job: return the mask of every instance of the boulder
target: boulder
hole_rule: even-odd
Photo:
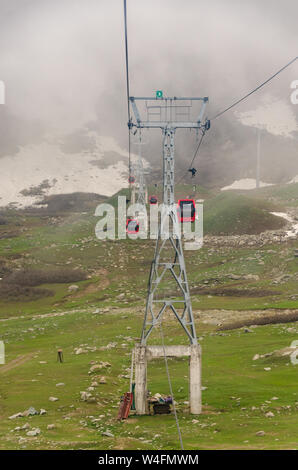
[[[90,397],[91,399],[91,393],[85,391],[81,391],[80,393],[80,397],[82,401],[87,401]]]
[[[102,436],[113,437],[115,436],[110,432],[112,431],[107,430],[103,432],[102,431]]]
[[[70,292],[74,292],[78,291],[79,287],[80,286],[74,285],[72,285],[68,287],[68,291]]]
[[[23,417],[24,416],[22,412],[18,412],[20,413],[17,413],[9,417],[10,420],[15,419],[21,417]]]
[[[47,427],[48,430],[52,430],[56,428],[56,425],[54,424],[48,424]]]
[[[78,355],[87,353],[88,351],[82,348],[76,348],[75,350],[75,354]]]
[[[39,435],[41,431],[40,430],[39,428],[33,428],[32,430],[27,432],[26,435],[29,436],[33,437]]]

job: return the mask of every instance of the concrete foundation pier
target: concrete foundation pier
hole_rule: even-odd
[[[135,405],[137,414],[142,415],[146,414],[147,410],[147,368],[146,347],[136,346],[135,349]]]
[[[134,350],[135,364],[135,402],[137,414],[142,415],[147,414],[147,361],[164,357],[164,349],[167,357],[189,357],[189,394],[190,412],[193,414],[200,414],[202,410],[201,383],[201,349],[200,345],[180,346],[158,346],[145,346],[137,345]]]
[[[191,351],[190,357],[189,376],[189,392],[190,412],[193,414],[200,414],[202,411],[201,381],[201,349],[200,345],[193,345],[190,347]]]

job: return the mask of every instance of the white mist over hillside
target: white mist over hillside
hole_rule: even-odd
[[[118,145],[114,139],[109,137],[100,137],[94,132],[89,132],[87,137],[92,137],[94,144],[92,149],[74,153],[64,151],[58,137],[45,139],[42,143],[23,146],[16,155],[7,155],[1,159],[0,207],[12,204],[17,208],[21,208],[35,204],[46,196],[56,194],[65,194],[77,192],[87,192],[110,196],[127,185],[127,173],[128,153]]]
[[[261,101],[261,104],[254,109],[246,112],[235,112],[236,116],[243,125],[257,128],[265,130],[269,133],[277,136],[281,136],[289,138],[293,138],[293,133],[298,132],[298,123],[294,111],[293,106],[285,100],[275,100],[271,95],[267,94]]]
[[[222,191],[227,190],[235,189],[236,190],[248,190],[255,189],[256,187],[256,180],[252,178],[245,178],[233,182],[232,184],[221,188]],[[271,185],[271,184],[260,181],[260,187],[272,186]]]

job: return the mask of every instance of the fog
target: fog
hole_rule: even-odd
[[[123,1],[117,0],[0,0],[0,78],[6,84],[6,104],[0,106],[0,156],[17,155],[21,146],[41,142],[48,135],[58,136],[61,147],[77,153],[81,148],[94,150],[86,135],[88,129],[96,130],[99,135],[112,136],[123,148],[127,148],[127,112],[123,26]],[[243,0],[211,0],[207,2],[199,0],[128,0],[128,25],[130,89],[132,95],[152,96],[157,88],[163,90],[165,95],[209,96],[208,116],[212,116],[267,78],[298,54],[297,26],[298,6],[296,0]],[[262,143],[263,161],[262,178],[269,182],[287,181],[298,173],[297,143],[298,135],[298,106],[290,103],[291,82],[298,79],[298,61],[278,77],[239,106],[213,122],[196,165],[198,172],[197,180],[220,186],[236,178],[253,175],[256,142],[254,126],[261,126],[264,130]],[[177,135],[177,167],[179,174],[186,170],[195,146],[195,134],[179,131]],[[161,166],[160,134],[154,131],[146,134],[144,154],[154,170]]]

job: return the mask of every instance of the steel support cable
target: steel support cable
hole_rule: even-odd
[[[275,73],[266,80],[259,85],[254,89],[238,100],[214,116],[210,119],[211,121],[216,119],[234,107],[239,104],[253,94],[264,86],[268,83],[283,71],[295,62],[298,58],[298,56],[297,56],[285,65]]]
[[[266,80],[259,85],[254,89],[238,100],[236,101],[226,108],[212,117],[209,121],[212,121],[223,115],[225,113],[236,106],[249,97],[268,83],[281,73],[283,71],[290,66],[297,60],[298,60],[298,56],[297,56],[285,65],[275,73]],[[196,157],[202,142],[205,133],[204,131],[200,140],[196,150],[193,158],[189,166],[190,169]],[[179,181],[178,180],[178,185],[184,178],[188,171],[188,169]]]
[[[181,182],[184,178],[188,172],[189,170],[192,166],[196,158],[202,143],[204,137],[206,132],[205,129],[202,132],[202,134],[197,146],[193,157],[189,166],[189,168],[183,175],[178,182],[177,185],[181,183]]]
[[[163,331],[162,326],[162,320],[160,323],[160,329],[162,344],[166,369],[167,376],[169,385],[170,393],[172,400],[174,414],[178,433],[181,450],[185,450],[184,449],[181,432],[178,419],[175,403],[172,386],[170,375],[169,373],[168,362],[165,348]]]
[[[125,44],[125,49],[126,71],[126,82],[127,98],[127,102],[128,124],[129,133],[128,138],[128,146],[129,160],[128,164],[129,170],[129,186],[131,190],[131,134],[131,120],[130,105],[130,101],[129,96],[130,98],[129,76],[129,72],[128,49],[128,45],[127,22],[127,9],[126,0],[124,0],[124,22]]]

